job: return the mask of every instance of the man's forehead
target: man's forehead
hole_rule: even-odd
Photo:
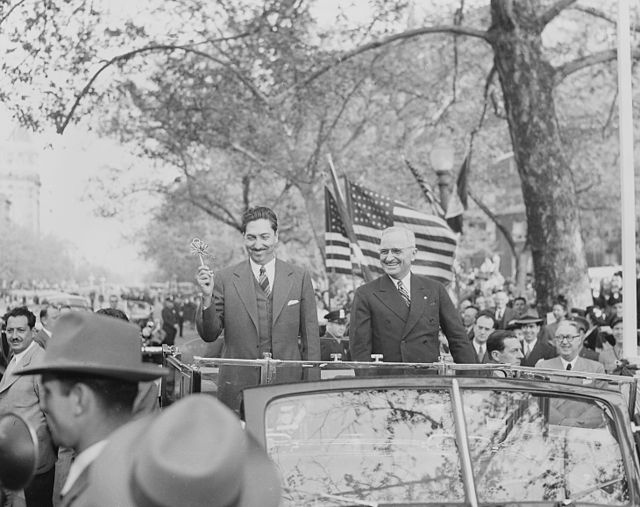
[[[569,321],[564,321],[559,324],[556,330],[556,334],[562,334],[568,332],[575,332],[579,331],[578,326],[575,324]]]
[[[17,316],[12,316],[8,317],[7,322],[7,326],[11,323],[15,325],[27,324],[28,322],[27,316],[19,315]]]
[[[273,229],[270,221],[266,219],[258,219],[248,222],[246,226],[245,234],[262,234],[266,233],[273,232]]]

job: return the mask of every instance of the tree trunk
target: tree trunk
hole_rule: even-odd
[[[546,310],[558,294],[563,294],[573,306],[584,307],[592,303],[574,181],[570,167],[565,157],[558,129],[553,92],[553,69],[542,53],[541,26],[537,17],[541,11],[539,0],[491,0],[492,25],[489,32],[494,54],[495,65],[500,79],[517,168],[520,176],[528,226],[528,239],[532,252],[538,306]]]

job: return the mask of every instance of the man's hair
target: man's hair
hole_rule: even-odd
[[[475,322],[477,323],[478,319],[482,317],[490,319],[492,322],[492,327],[495,328],[497,324],[497,323],[494,317],[490,311],[484,310],[477,314],[475,318]]]
[[[478,306],[471,304],[466,307],[465,307],[463,311],[467,311],[465,310],[470,309],[477,311],[478,312],[480,312],[480,308]]]
[[[559,295],[553,302],[553,306],[558,305],[562,307],[565,311],[568,311],[568,303],[565,297],[561,295]]]
[[[525,305],[527,305],[527,301],[525,297],[522,296],[518,296],[513,299],[513,303],[520,300],[520,301],[524,302]]]
[[[75,384],[84,384],[95,394],[98,399],[100,404],[104,411],[116,415],[130,415],[138,392],[138,382],[119,379],[86,373],[70,372],[47,372],[42,375],[42,383],[52,380],[60,381],[62,393],[67,396]]]
[[[409,244],[406,246],[415,248],[416,242],[415,235],[413,231],[407,228],[399,226],[394,226],[386,228],[382,231],[381,235],[381,239],[388,234],[395,232],[401,232],[404,236],[404,238]]]
[[[243,235],[246,231],[246,228],[248,223],[256,220],[265,219],[269,221],[274,232],[277,232],[278,228],[277,216],[271,209],[263,206],[257,206],[248,209],[243,213],[241,226],[240,230]]]
[[[17,307],[12,309],[4,315],[5,324],[10,317],[17,317],[22,316],[26,317],[29,328],[33,329],[36,323],[36,317],[34,313],[30,311],[27,307],[23,306]]]
[[[119,309],[107,308],[103,308],[96,311],[97,314],[100,314],[116,318],[127,321],[128,323],[129,319],[127,316],[123,311]]]
[[[504,351],[505,346],[504,341],[509,338],[517,338],[512,331],[502,330],[496,330],[491,333],[488,338],[486,344],[487,352],[491,358],[492,351]]]

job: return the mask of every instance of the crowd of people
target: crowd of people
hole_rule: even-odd
[[[243,434],[237,414],[242,416],[242,392],[245,387],[260,384],[258,369],[221,365],[217,385],[217,401],[209,396],[190,396],[161,411],[158,405],[158,379],[168,373],[162,366],[143,362],[141,345],[155,340],[150,327],[140,323],[132,324],[120,306],[121,298],[114,296],[97,312],[80,312],[53,306],[41,308],[38,319],[27,307],[13,307],[4,317],[4,343],[0,355],[0,413],[16,412],[31,424],[39,441],[36,476],[23,491],[4,491],[4,505],[19,506],[141,505],[178,506],[187,497],[192,505],[208,505],[208,499],[221,495],[234,499],[241,494],[246,507],[277,505],[280,490],[273,464]],[[607,298],[596,298],[588,308],[571,308],[560,294],[550,315],[539,315],[525,296],[512,297],[504,286],[495,286],[490,297],[483,293],[468,294],[456,305],[442,284],[410,272],[417,251],[413,231],[395,226],[382,230],[379,251],[383,275],[354,289],[340,309],[327,313],[323,331],[318,322],[318,303],[309,271],[277,258],[278,219],[270,208],[258,207],[245,211],[241,231],[248,258],[216,273],[206,265],[199,266],[195,277],[202,296],[192,315],[198,333],[204,342],[222,342],[221,357],[236,359],[261,359],[266,353],[275,359],[313,361],[328,360],[335,352],[347,359],[369,362],[375,356],[386,362],[431,363],[445,358],[463,364],[493,363],[597,373],[621,373],[622,341],[621,273],[616,275]],[[185,321],[185,306],[168,297],[162,302],[160,343],[173,344]],[[278,370],[277,382],[312,380],[321,376],[316,369],[293,366]],[[230,458],[236,468],[227,481],[213,481],[226,461],[209,459],[214,452]],[[260,472],[259,486],[244,480],[246,471]],[[169,469],[161,465],[168,460],[177,464]]]

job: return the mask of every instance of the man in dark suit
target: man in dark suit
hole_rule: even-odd
[[[487,340],[487,354],[488,358],[485,362],[490,364],[501,363],[517,366],[521,365],[523,356],[521,346],[519,340],[513,330],[496,330],[491,333]]]
[[[496,329],[506,329],[509,322],[516,318],[516,314],[514,310],[508,307],[509,298],[507,294],[504,290],[498,290],[493,296],[495,307],[493,317],[496,323]]]
[[[86,490],[89,484],[89,471],[91,464],[101,452],[112,432],[131,420],[134,401],[138,392],[138,382],[152,380],[164,374],[164,370],[156,365],[142,362],[138,326],[114,318],[86,312],[70,312],[60,316],[53,327],[52,336],[45,351],[34,344],[43,356],[41,361],[22,366],[14,372],[24,382],[39,382],[42,386],[41,405],[54,441],[57,445],[73,449],[76,454],[61,492],[62,496],[57,506],[87,505]],[[50,501],[33,505],[51,505]]]
[[[472,344],[476,355],[476,359],[478,363],[485,363],[488,361],[489,357],[487,346],[487,340],[489,336],[496,328],[496,324],[491,311],[484,311],[477,314],[473,330]]]
[[[37,507],[51,506],[54,481],[56,454],[44,413],[40,406],[44,394],[42,385],[38,378],[16,376],[15,372],[23,367],[32,367],[42,363],[44,351],[34,340],[36,316],[25,307],[18,307],[11,310],[6,316],[6,334],[11,353],[10,361],[0,383],[0,414],[13,412],[23,417],[31,424],[37,435],[39,455],[36,474],[30,485],[25,490],[26,505]]]
[[[522,344],[524,357],[521,362],[521,366],[533,367],[541,359],[549,359],[555,357],[557,353],[554,345],[549,343],[540,337],[540,324],[543,320],[531,313],[527,313],[522,317],[513,321],[513,325],[517,326],[522,336],[523,340]]]
[[[199,266],[197,280],[203,295],[201,304],[196,313],[196,325],[199,335],[204,341],[213,342],[224,331],[223,358],[246,359],[262,359],[264,353],[270,353],[274,359],[289,360],[320,360],[320,345],[316,301],[309,271],[275,258],[275,252],[278,241],[278,224],[276,215],[271,209],[264,207],[249,208],[244,214],[241,229],[249,259],[219,272],[215,276],[208,266]],[[256,368],[224,366],[219,369],[218,386],[218,398],[234,410],[240,410],[242,389],[259,383],[259,372]],[[301,380],[301,370],[278,368],[276,381]]]
[[[456,363],[476,363],[476,355],[456,310],[443,285],[428,278],[411,274],[410,267],[417,253],[414,232],[401,227],[391,227],[382,232],[380,246],[380,263],[386,274],[358,288],[355,293],[351,314],[350,335],[351,359],[358,361],[371,361],[371,354],[382,354],[385,362],[436,362],[440,354],[438,334],[441,328],[447,339],[450,351]]]
[[[45,305],[40,311],[39,315],[40,319],[41,329],[35,334],[34,341],[37,343],[45,350],[48,341],[51,336],[51,329],[60,312],[59,308],[53,305]]]

